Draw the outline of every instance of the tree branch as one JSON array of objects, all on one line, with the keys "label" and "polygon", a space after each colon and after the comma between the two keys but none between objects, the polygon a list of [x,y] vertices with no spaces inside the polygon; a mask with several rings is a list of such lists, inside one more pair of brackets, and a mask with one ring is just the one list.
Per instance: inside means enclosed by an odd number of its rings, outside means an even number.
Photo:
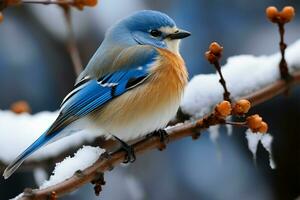
[{"label": "tree branch", "polygon": [[[37,200],[46,199],[50,196],[53,191],[56,193],[57,197],[61,196],[76,189],[85,184],[92,181],[100,173],[110,170],[114,166],[119,164],[123,162],[127,154],[123,151],[118,151],[105,158],[104,156],[100,157],[99,160],[90,167],[81,172],[80,171],[80,176],[76,174],[70,178],[56,185],[49,187],[45,189],[37,190],[26,190],[23,195],[20,199],[26,200],[33,199]],[[173,142],[182,138],[190,136],[194,138],[198,135],[201,130],[213,125],[217,124],[224,123],[223,119],[219,118],[214,113],[204,118],[194,122],[190,122],[181,125],[166,129],[169,136],[167,143]],[[133,147],[136,155],[140,155],[147,151],[160,147],[161,143],[160,138],[155,136],[151,136],[144,139],[134,144]]]},{"label": "tree branch", "polygon": [[[98,160],[98,161],[88,168],[79,173],[75,173],[72,177],[56,185],[43,189],[34,189],[36,190],[26,189],[20,199],[25,200],[40,200],[47,199],[55,193],[57,198],[77,189],[86,183],[91,182],[102,173],[123,162],[126,156],[125,151],[119,151],[107,156],[102,155]],[[167,128],[166,131],[169,135],[169,139],[167,143],[173,142],[180,139],[191,136],[194,140],[200,135],[200,131],[206,129],[210,126],[218,124],[224,124],[225,120],[219,117],[214,111],[213,113],[201,119],[194,121],[195,122],[190,121],[183,124]],[[253,93],[245,97],[252,102],[253,105],[257,105],[274,97],[284,92],[291,85],[282,80],[278,80],[272,84]],[[161,143],[160,139],[155,136],[151,136],[136,142],[133,146],[136,155],[142,155],[143,153],[160,147]],[[293,78],[291,84],[293,85],[300,84],[300,72],[295,72],[292,74]]]},{"label": "tree branch", "polygon": [[[284,93],[289,86],[284,80],[277,80],[277,81],[267,86],[248,95],[241,97],[241,99],[246,99],[250,101],[252,106],[255,106],[271,99],[274,97]],[[75,153],[78,148],[83,145],[82,144],[77,147],[70,148],[66,151],[62,152],[59,157],[50,158],[39,161],[28,161],[21,165],[19,169],[25,171],[32,170],[32,168],[49,166],[61,161],[67,156]],[[97,138],[92,142],[84,143],[86,145],[96,146],[100,146],[101,148],[110,149],[116,145],[116,144],[113,140],[105,141],[101,138]],[[180,111],[176,119],[172,120],[169,124],[171,126],[188,120],[192,116],[190,116]],[[291,74],[293,78],[290,86],[294,86],[300,83],[300,71],[297,71]],[[0,162],[0,171],[2,171],[6,168],[6,164]],[[184,115],[184,117],[181,116]]]},{"label": "tree branch", "polygon": [[66,25],[68,33],[68,38],[67,45],[68,51],[70,55],[72,62],[74,70],[77,76],[82,72],[82,63],[80,58],[79,51],[76,44],[75,38],[73,32],[71,17],[71,12],[70,7],[66,6],[62,6],[63,12],[64,10],[64,15],[66,23]]}]

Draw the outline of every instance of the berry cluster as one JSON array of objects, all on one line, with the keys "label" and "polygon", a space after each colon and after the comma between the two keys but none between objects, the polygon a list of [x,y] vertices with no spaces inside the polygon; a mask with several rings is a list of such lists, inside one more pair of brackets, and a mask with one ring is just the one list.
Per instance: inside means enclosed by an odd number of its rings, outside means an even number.
[{"label": "berry cluster", "polygon": [[257,114],[253,115],[252,115],[246,118],[246,122],[248,127],[250,128],[252,132],[266,133],[268,129],[268,127],[267,123],[262,120],[262,117],[261,117]]},{"label": "berry cluster", "polygon": [[271,6],[266,9],[266,14],[269,20],[274,23],[282,23],[282,24],[290,22],[294,17],[295,15],[295,11],[293,7],[292,6],[288,6],[284,7],[280,12],[276,7],[272,6]]},{"label": "berry cluster", "polygon": [[205,52],[205,56],[208,61],[212,64],[216,62],[220,59],[222,55],[223,47],[221,46],[216,42],[212,42],[209,47],[209,50]]},{"label": "berry cluster", "polygon": [[[231,103],[227,101],[223,101],[215,106],[215,115],[220,118],[224,119],[229,116],[232,115],[239,116],[243,116],[248,113],[251,107],[251,103],[247,100],[246,99],[242,99],[232,104]],[[244,126],[248,127],[252,132],[257,133],[257,132],[262,133],[266,133],[268,129],[268,127],[267,123],[263,121],[261,117],[259,115],[255,114],[247,117],[245,122],[226,122],[225,120],[225,123],[233,125]]]}]

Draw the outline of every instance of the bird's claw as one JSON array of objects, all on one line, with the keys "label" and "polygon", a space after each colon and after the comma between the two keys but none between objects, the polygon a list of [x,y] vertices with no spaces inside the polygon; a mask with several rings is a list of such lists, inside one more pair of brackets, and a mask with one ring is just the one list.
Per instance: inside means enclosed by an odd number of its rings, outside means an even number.
[{"label": "bird's claw", "polygon": [[131,163],[135,161],[136,160],[135,151],[134,153],[134,148],[130,145],[125,142],[119,138],[115,136],[113,136],[120,144],[121,146],[119,150],[122,150],[126,152],[126,157],[124,161],[122,162],[125,163],[129,163],[129,162]]},{"label": "bird's claw", "polygon": [[160,146],[157,148],[161,151],[165,149],[166,147],[166,143],[170,142],[169,141],[169,136],[167,132],[163,129],[159,129],[159,130],[152,132],[154,133],[150,134],[160,138]]}]

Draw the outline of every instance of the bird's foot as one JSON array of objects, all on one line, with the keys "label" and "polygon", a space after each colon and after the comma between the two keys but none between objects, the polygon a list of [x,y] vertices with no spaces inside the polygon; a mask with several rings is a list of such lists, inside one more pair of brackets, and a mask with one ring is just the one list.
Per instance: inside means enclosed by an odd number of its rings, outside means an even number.
[{"label": "bird's foot", "polygon": [[119,150],[122,150],[126,152],[126,157],[123,163],[127,163],[129,162],[131,163],[135,161],[136,160],[135,151],[134,153],[134,148],[130,145],[125,142],[119,138],[115,136],[113,136],[120,144],[121,146]]},{"label": "bird's foot", "polygon": [[164,129],[160,129],[158,130],[157,130],[150,134],[152,137],[152,135],[160,138],[160,146],[157,148],[161,151],[165,149],[166,147],[166,143],[170,142],[169,141],[169,136],[165,130]]}]

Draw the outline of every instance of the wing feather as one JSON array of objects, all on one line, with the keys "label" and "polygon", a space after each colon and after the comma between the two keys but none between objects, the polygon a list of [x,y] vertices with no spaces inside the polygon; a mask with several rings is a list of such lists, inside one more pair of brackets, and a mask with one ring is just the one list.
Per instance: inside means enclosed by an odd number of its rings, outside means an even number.
[{"label": "wing feather", "polygon": [[73,90],[64,100],[61,106],[60,114],[56,120],[48,130],[46,134],[50,134],[56,131],[61,130],[68,125],[78,119],[85,116],[94,111],[100,108],[113,99],[121,95],[127,91],[143,83],[149,75],[149,69],[151,65],[156,59],[158,55],[157,51],[153,48],[149,49],[149,47],[143,48],[138,48],[130,48],[123,52],[114,63],[114,65],[120,65],[113,67],[121,69],[101,77],[96,80],[85,79],[77,84]]}]

